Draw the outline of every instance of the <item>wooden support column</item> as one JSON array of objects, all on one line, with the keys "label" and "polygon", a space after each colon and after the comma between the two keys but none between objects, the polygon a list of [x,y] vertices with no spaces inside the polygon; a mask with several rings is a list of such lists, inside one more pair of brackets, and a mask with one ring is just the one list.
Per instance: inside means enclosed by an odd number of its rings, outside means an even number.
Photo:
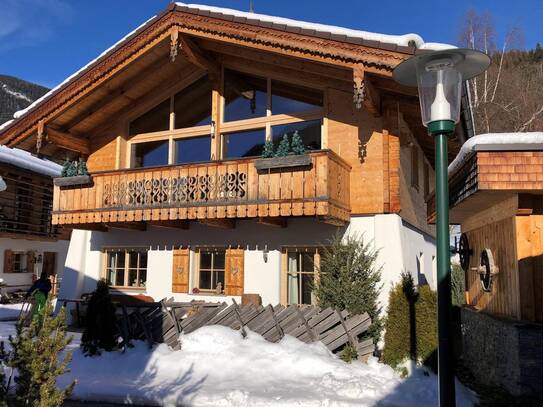
[{"label": "wooden support column", "polygon": [[211,160],[217,160],[222,158],[221,155],[221,120],[222,98],[222,90],[223,74],[221,69],[219,73],[209,75],[212,85],[212,109],[211,146]]}]

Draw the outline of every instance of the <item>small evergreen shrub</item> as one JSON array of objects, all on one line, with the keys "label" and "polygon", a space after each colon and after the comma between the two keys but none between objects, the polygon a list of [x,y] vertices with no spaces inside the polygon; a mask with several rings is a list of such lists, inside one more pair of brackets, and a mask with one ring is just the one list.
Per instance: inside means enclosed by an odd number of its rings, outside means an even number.
[{"label": "small evergreen shrub", "polygon": [[455,306],[460,306],[464,305],[465,299],[465,275],[464,271],[459,264],[451,263],[451,268],[452,304]]},{"label": "small evergreen shrub", "polygon": [[402,282],[397,284],[390,292],[388,312],[385,324],[385,343],[382,358],[385,363],[395,368],[406,359],[413,358],[436,370],[437,334],[437,294],[431,290],[428,285],[419,286],[417,291],[410,275],[406,274],[402,277]]},{"label": "small evergreen shrub", "polygon": [[263,150],[262,157],[265,158],[270,158],[274,157],[274,150],[273,143],[271,140],[267,140],[265,143]]},{"label": "small evergreen shrub", "polygon": [[297,155],[301,155],[305,153],[305,148],[302,140],[298,132],[299,131],[295,131],[292,137],[291,144],[291,151],[295,154]]},{"label": "small evergreen shrub", "polygon": [[65,311],[63,307],[56,317],[52,317],[52,305],[48,299],[44,311],[43,318],[33,318],[28,329],[24,328],[22,323],[17,324],[17,335],[9,338],[13,353],[8,357],[8,365],[18,371],[15,379],[16,389],[14,402],[18,406],[35,406],[44,407],[61,406],[64,400],[70,396],[76,383],[73,382],[63,390],[56,388],[56,382],[58,377],[69,371],[67,367],[73,355],[66,348],[72,338],[66,336]]},{"label": "small evergreen shrub", "polygon": [[358,354],[356,349],[349,343],[347,343],[341,351],[339,355],[340,359],[341,359],[347,363],[350,363],[358,358]]},{"label": "small evergreen shrub", "polygon": [[276,152],[275,155],[277,157],[287,157],[290,151],[290,144],[289,139],[287,134],[284,134],[283,137],[280,142]]},{"label": "small evergreen shrub", "polygon": [[102,279],[97,282],[96,290],[91,295],[87,308],[86,323],[81,342],[81,347],[86,356],[100,355],[101,350],[112,351],[117,345],[117,340],[119,337],[115,312],[115,308],[109,293],[109,288],[106,281]]},{"label": "small evergreen shrub", "polygon": [[380,270],[375,264],[377,253],[358,236],[349,236],[342,240],[340,236],[336,236],[329,247],[324,247],[320,262],[319,282],[315,289],[315,295],[320,306],[324,308],[329,307],[340,309],[346,309],[352,313],[357,314],[368,313],[373,321],[368,333],[376,343],[379,339],[382,327],[382,323],[379,317],[378,296],[380,288]]}]

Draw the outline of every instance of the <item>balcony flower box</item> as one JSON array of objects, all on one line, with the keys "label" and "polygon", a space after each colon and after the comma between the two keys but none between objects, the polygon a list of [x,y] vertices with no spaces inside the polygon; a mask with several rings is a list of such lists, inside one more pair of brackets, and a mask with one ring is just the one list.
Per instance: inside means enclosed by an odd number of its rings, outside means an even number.
[{"label": "balcony flower box", "polygon": [[288,168],[295,168],[300,167],[302,168],[311,166],[311,156],[308,154],[303,154],[299,155],[290,155],[282,157],[262,158],[255,160],[255,168],[259,171]]},{"label": "balcony flower box", "polygon": [[92,184],[92,177],[89,175],[77,175],[79,176],[63,177],[54,178],[54,185],[60,187],[81,186],[86,186]]}]

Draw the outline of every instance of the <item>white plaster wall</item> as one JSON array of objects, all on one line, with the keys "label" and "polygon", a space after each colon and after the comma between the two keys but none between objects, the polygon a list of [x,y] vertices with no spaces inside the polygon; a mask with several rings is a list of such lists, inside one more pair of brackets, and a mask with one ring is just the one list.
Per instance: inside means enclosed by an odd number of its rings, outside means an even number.
[{"label": "white plaster wall", "polygon": [[[371,242],[378,251],[377,263],[381,268],[383,289],[379,297],[382,312],[386,311],[390,287],[399,281],[403,271],[411,272],[417,282],[416,256],[422,252],[424,259],[424,273],[429,283],[433,282],[431,270],[435,247],[431,238],[406,223],[396,214],[353,217],[348,227],[335,227],[310,219],[290,219],[287,228],[279,228],[258,224],[252,220],[238,221],[235,229],[220,229],[193,223],[189,230],[182,230],[162,228],[151,228],[144,232],[114,229],[107,232],[73,231],[65,273],[75,275],[65,279],[61,287],[61,296],[75,299],[83,293],[92,291],[103,270],[101,250],[105,247],[126,247],[141,246],[149,248],[148,259],[147,286],[144,293],[158,300],[172,297],[177,301],[203,300],[210,301],[231,301],[228,297],[187,293],[179,294],[171,292],[173,257],[173,248],[190,246],[191,250],[191,277],[195,274],[194,250],[196,246],[217,245],[228,245],[245,249],[244,293],[260,293],[264,305],[280,303],[281,251],[282,246],[326,245],[338,232],[342,236],[353,234],[363,237],[367,242]],[[267,245],[268,261],[264,261],[263,250]],[[191,279],[189,293],[195,284]],[[233,297],[239,302],[240,297]],[[132,291],[126,293],[141,293]]]},{"label": "white plaster wall", "polygon": [[[38,255],[44,252],[57,252],[55,270],[58,277],[62,279],[69,243],[70,242],[65,240],[53,241],[41,241],[21,239],[14,239],[0,238],[0,279],[3,279],[4,283],[11,286],[16,285],[32,285],[32,274],[38,275],[41,273],[43,263],[36,263],[33,272],[21,273],[3,273],[4,261],[4,251],[8,250],[25,252],[29,251],[33,251]],[[23,286],[17,289],[24,289]],[[7,291],[12,291],[8,287]]]}]

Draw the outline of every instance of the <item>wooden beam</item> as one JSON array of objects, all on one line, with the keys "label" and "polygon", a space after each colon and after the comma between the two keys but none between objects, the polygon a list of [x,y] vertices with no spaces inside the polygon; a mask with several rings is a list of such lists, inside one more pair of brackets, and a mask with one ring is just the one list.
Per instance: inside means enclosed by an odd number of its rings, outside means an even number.
[{"label": "wooden beam", "polygon": [[123,229],[141,231],[146,231],[146,226],[145,222],[115,222],[113,223],[108,223],[105,225],[109,228]]},{"label": "wooden beam", "polygon": [[318,216],[318,218],[321,222],[334,226],[341,227],[346,225],[346,222],[338,219],[336,218],[325,216]]},{"label": "wooden beam", "polygon": [[257,223],[261,224],[266,225],[283,228],[287,227],[287,218],[283,217],[260,217],[258,218],[257,219]]},{"label": "wooden beam", "polygon": [[225,229],[234,229],[235,227],[235,219],[229,218],[225,218],[223,219],[205,219],[199,220],[200,223],[206,225],[220,228]]},{"label": "wooden beam", "polygon": [[189,224],[188,220],[163,220],[161,221],[152,221],[147,223],[149,226],[165,228],[174,228],[178,229],[187,230],[189,229]]},{"label": "wooden beam", "polygon": [[181,52],[185,56],[188,61],[197,66],[208,71],[212,76],[218,76],[220,70],[220,66],[216,60],[210,55],[205,53],[187,36],[181,35],[179,38],[179,43]]},{"label": "wooden beam", "polygon": [[108,230],[107,226],[105,224],[99,223],[86,223],[82,224],[66,224],[60,225],[64,229],[74,229],[85,230],[94,231],[107,232]]},{"label": "wooden beam", "polygon": [[364,80],[364,84],[365,96],[363,103],[364,107],[376,117],[381,116],[381,99],[379,94],[377,90],[368,76],[365,76]]},{"label": "wooden beam", "polygon": [[78,152],[84,155],[90,155],[90,144],[88,139],[76,136],[56,129],[46,125],[46,130],[45,130],[47,142],[57,145],[59,147],[72,151]]}]

